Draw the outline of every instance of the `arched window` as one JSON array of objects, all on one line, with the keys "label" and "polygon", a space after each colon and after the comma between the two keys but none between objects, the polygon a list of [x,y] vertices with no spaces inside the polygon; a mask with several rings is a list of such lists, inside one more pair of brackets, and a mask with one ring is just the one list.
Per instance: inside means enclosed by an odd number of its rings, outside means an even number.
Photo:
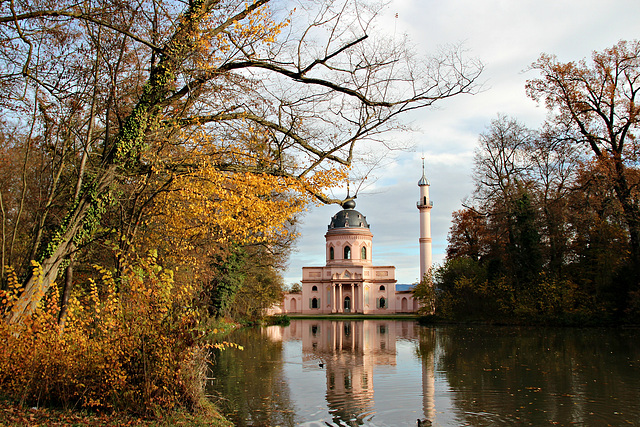
[{"label": "arched window", "polygon": [[330,247],[329,254],[329,259],[332,260],[333,260],[335,255],[334,254],[334,248],[332,247]]},{"label": "arched window", "polygon": [[385,291],[385,289],[386,289],[384,285],[381,285],[379,288],[380,291]]},{"label": "arched window", "polygon": [[344,259],[351,259],[351,250],[350,246],[346,246],[344,249]]},{"label": "arched window", "polygon": [[318,307],[318,300],[317,298],[313,298],[311,302],[311,308],[313,309],[317,309]]},{"label": "arched window", "polygon": [[367,259],[367,252],[366,247],[363,246],[361,249],[361,259]]},{"label": "arched window", "polygon": [[426,196],[422,199],[424,200],[423,205],[426,206],[427,204],[427,200]]},{"label": "arched window", "polygon": [[385,298],[381,297],[383,298],[380,298],[380,308],[386,308],[386,302]]},{"label": "arched window", "polygon": [[313,287],[312,285],[312,290],[313,292],[317,292],[318,289],[316,285],[314,285]]}]

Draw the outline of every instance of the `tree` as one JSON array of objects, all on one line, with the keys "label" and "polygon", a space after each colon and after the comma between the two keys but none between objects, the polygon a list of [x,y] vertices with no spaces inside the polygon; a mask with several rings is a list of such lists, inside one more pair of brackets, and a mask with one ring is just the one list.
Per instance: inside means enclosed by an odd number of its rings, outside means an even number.
[{"label": "tree", "polygon": [[551,113],[553,125],[559,128],[568,130],[573,136],[572,143],[581,145],[589,149],[597,161],[599,168],[606,172],[616,196],[621,205],[628,230],[635,274],[640,271],[640,212],[638,186],[640,182],[637,169],[638,151],[636,136],[639,124],[638,94],[640,89],[640,41],[621,41],[616,45],[601,52],[594,52],[590,65],[585,61],[562,63],[555,56],[544,54],[530,67],[540,72],[542,78],[532,79],[527,82],[527,94],[536,101],[544,100]]},{"label": "tree", "polygon": [[230,311],[234,319],[245,319],[252,321],[261,319],[269,308],[282,301],[284,290],[284,282],[279,272],[284,261],[280,255],[273,252],[271,247],[267,247],[260,245],[252,245],[245,248],[249,256],[245,265],[246,277],[242,286],[236,296],[235,301]]},{"label": "tree", "polygon": [[543,244],[543,257],[548,267],[548,272],[552,277],[562,278],[566,261],[571,254],[570,250],[571,234],[567,232],[566,226],[573,222],[575,214],[580,214],[579,210],[572,210],[570,203],[573,195],[577,193],[580,168],[584,161],[584,151],[581,147],[566,143],[566,136],[557,129],[546,126],[538,134],[538,138],[534,139],[530,152],[531,166],[530,176],[535,189],[535,201],[540,205],[540,231]]},{"label": "tree", "polygon": [[532,142],[536,137],[535,133],[513,118],[501,115],[496,119],[492,120],[488,130],[479,136],[479,146],[476,150],[474,158],[474,180],[476,184],[475,197],[480,203],[489,205],[497,203],[503,206],[508,205],[513,198],[518,186],[525,183],[531,167],[529,152]]},{"label": "tree", "polygon": [[[576,262],[584,253],[585,242],[580,240],[579,225],[592,214],[591,203],[585,204],[581,197],[586,194],[579,180],[590,170],[580,150],[566,144],[566,134],[563,130],[547,126],[540,131],[530,130],[513,118],[499,116],[479,138],[479,146],[475,154],[474,178],[476,186],[472,205],[461,211],[455,212],[448,240],[447,263],[435,273],[443,292],[439,293],[443,311],[462,316],[474,311],[485,317],[508,315],[556,314],[564,309],[572,310],[577,299],[575,272],[585,265],[578,267]],[[495,304],[482,304],[472,308],[476,300],[494,300]]]},{"label": "tree", "polygon": [[422,278],[419,283],[415,284],[412,290],[413,297],[420,303],[420,313],[427,315],[434,315],[436,308],[436,291],[433,279],[433,269],[430,269]]},{"label": "tree", "polygon": [[486,216],[470,208],[466,208],[453,212],[452,217],[452,224],[448,235],[447,258],[450,259],[463,257],[478,261],[489,253],[489,243],[490,239],[488,235]]},{"label": "tree", "polygon": [[[533,260],[539,253],[539,247],[533,247],[534,223],[538,216],[537,211],[531,204],[530,195],[534,190],[535,184],[532,178],[533,161],[532,156],[534,142],[538,137],[538,133],[525,127],[515,119],[504,116],[500,116],[491,122],[488,130],[480,135],[478,148],[474,158],[474,178],[476,185],[474,196],[478,211],[488,216],[488,245],[490,254],[485,261],[492,260],[494,265],[489,268],[489,276],[506,276],[515,281],[514,285],[516,289],[525,286],[524,279],[529,266],[540,263]],[[451,239],[457,237],[452,234]]]},{"label": "tree", "polygon": [[[567,136],[563,130],[547,126],[540,131],[528,129],[515,119],[500,115],[496,120],[492,121],[488,131],[480,135],[479,146],[475,155],[474,179],[476,183],[476,190],[474,194],[475,209],[488,217],[487,229],[490,235],[486,240],[489,254],[512,270],[510,277],[527,277],[526,281],[545,264],[553,277],[561,277],[564,262],[568,256],[570,235],[564,225],[571,221],[568,204],[570,193],[575,190],[580,163],[584,160],[582,150],[566,144]],[[452,228],[450,247],[455,248],[455,244],[460,238],[460,231]],[[539,266],[532,270],[533,265]]]},{"label": "tree", "polygon": [[302,285],[301,287],[300,283],[295,283],[293,284],[292,284],[289,290],[290,293],[301,293],[302,291]]},{"label": "tree", "polygon": [[[24,290],[6,319],[17,323],[31,312],[72,255],[87,247],[100,234],[108,233],[114,224],[104,217],[106,212],[119,212],[118,244],[125,251],[140,229],[147,226],[160,197],[184,188],[185,178],[203,183],[215,176],[225,184],[216,186],[216,194],[198,195],[212,204],[241,186],[239,177],[267,182],[278,181],[323,202],[332,202],[321,192],[327,177],[352,163],[358,144],[377,139],[381,133],[394,128],[401,114],[458,94],[473,92],[481,65],[464,60],[459,49],[426,61],[415,61],[399,43],[372,41],[368,32],[375,12],[352,1],[320,3],[304,10],[312,12],[309,22],[297,14],[294,22],[268,0],[245,3],[227,0],[105,2],[77,3],[64,0],[55,4],[37,1],[22,3],[11,2],[0,5],[0,53],[2,113],[28,142],[38,138],[48,163],[58,165],[44,200],[55,200],[56,217],[33,225],[33,234],[39,236],[33,246],[43,274],[28,274],[24,280]],[[242,224],[232,218],[246,206],[242,197],[222,223]],[[252,229],[260,233],[278,228],[273,220]],[[253,201],[265,201],[265,210],[273,199],[264,194]],[[182,196],[189,197],[199,192],[191,186]]]}]

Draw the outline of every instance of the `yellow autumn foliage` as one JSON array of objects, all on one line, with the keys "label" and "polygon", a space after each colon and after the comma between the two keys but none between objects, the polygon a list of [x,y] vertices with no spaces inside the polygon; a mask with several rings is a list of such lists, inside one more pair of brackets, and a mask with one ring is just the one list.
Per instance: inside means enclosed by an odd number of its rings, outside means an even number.
[{"label": "yellow autumn foliage", "polygon": [[[64,407],[113,409],[145,414],[177,407],[195,407],[201,402],[208,344],[201,341],[202,333],[196,330],[200,319],[198,310],[192,305],[194,289],[189,283],[175,284],[171,271],[163,269],[157,262],[155,252],[125,263],[123,274],[117,280],[105,268],[94,266],[99,278],[91,281],[84,292],[71,298],[64,330],[58,326],[58,291],[55,285],[42,301],[36,312],[23,324],[13,325],[0,321],[0,339],[3,343],[0,355],[0,393],[31,405],[59,405]],[[11,290],[1,296],[12,301]],[[226,343],[219,343],[217,347],[231,347]],[[16,277],[9,272],[10,281]]]},{"label": "yellow autumn foliage", "polygon": [[[142,247],[161,247],[163,258],[174,259],[173,265],[187,264],[195,266],[213,253],[217,248],[235,244],[269,243],[293,239],[295,232],[291,226],[293,218],[313,202],[311,193],[320,192],[344,176],[344,171],[334,170],[318,172],[309,178],[298,178],[265,173],[221,171],[216,165],[202,161],[191,172],[174,176],[170,187],[157,198],[152,211],[156,214],[146,222],[145,233],[138,243]],[[231,153],[230,147],[226,147],[226,153]],[[240,146],[234,153],[241,153]]]}]

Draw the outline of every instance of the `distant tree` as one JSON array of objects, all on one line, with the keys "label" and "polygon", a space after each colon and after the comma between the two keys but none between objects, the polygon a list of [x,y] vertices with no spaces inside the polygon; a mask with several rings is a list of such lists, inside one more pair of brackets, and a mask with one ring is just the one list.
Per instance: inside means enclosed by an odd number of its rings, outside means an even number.
[{"label": "distant tree", "polygon": [[540,72],[541,77],[527,81],[527,93],[535,100],[544,100],[552,115],[552,125],[561,129],[566,129],[573,137],[568,143],[580,144],[590,150],[597,162],[597,166],[605,173],[622,209],[629,234],[632,259],[636,278],[640,270],[640,175],[637,165],[638,156],[637,135],[640,123],[640,41],[622,41],[612,47],[601,52],[594,52],[590,64],[585,61],[561,63],[552,55],[544,54],[530,67]]},{"label": "distant tree", "polygon": [[244,266],[244,281],[235,296],[234,303],[229,307],[228,312],[233,319],[255,321],[261,319],[265,314],[266,310],[282,301],[284,290],[284,282],[280,272],[282,268],[282,260],[278,254],[273,252],[270,247],[259,245],[244,247],[247,255]]},{"label": "distant tree", "polygon": [[291,293],[300,293],[302,292],[302,288],[300,284],[301,283],[295,283],[290,286],[289,291]]},{"label": "distant tree", "polygon": [[437,292],[433,280],[433,268],[430,268],[428,272],[422,278],[413,288],[412,292],[414,299],[420,303],[420,314],[425,315],[433,315],[436,311],[436,296]]},{"label": "distant tree", "polygon": [[435,311],[437,315],[447,318],[489,318],[499,313],[495,308],[498,304],[496,293],[491,291],[486,274],[486,269],[479,261],[464,257],[447,259],[443,265],[435,269],[433,273],[433,283],[435,287]]},{"label": "distant tree", "polygon": [[538,211],[532,204],[530,195],[524,190],[514,202],[510,212],[508,250],[508,264],[515,286],[516,292],[521,292],[537,282],[542,268],[541,238],[537,224],[538,216]]},{"label": "distant tree", "polygon": [[478,201],[482,210],[487,209],[496,204],[503,206],[509,205],[518,191],[518,187],[526,183],[531,168],[530,149],[537,135],[535,131],[529,129],[515,119],[500,114],[497,119],[492,120],[486,132],[480,133],[478,146],[475,153],[473,176],[476,185],[474,194],[474,198]]},{"label": "distant tree", "polygon": [[235,247],[225,253],[218,253],[215,259],[215,263],[210,266],[214,271],[211,281],[205,288],[205,301],[207,301],[210,314],[219,317],[225,315],[235,303],[236,296],[244,284],[246,277],[246,269],[247,255],[245,250],[240,247]]},{"label": "distant tree", "polygon": [[487,227],[487,216],[471,208],[466,208],[453,212],[452,217],[452,224],[448,236],[448,243],[446,257],[450,259],[464,257],[478,261],[489,253],[489,238]]}]

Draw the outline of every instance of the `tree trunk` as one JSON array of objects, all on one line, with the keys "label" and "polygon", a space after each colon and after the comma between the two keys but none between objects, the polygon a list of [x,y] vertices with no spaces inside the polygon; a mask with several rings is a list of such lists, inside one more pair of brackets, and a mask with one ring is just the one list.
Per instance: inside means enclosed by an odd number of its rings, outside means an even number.
[{"label": "tree trunk", "polygon": [[68,309],[68,303],[71,291],[73,278],[73,257],[71,257],[69,264],[65,270],[65,280],[62,294],[60,304],[60,310],[58,318],[58,324],[61,330],[63,330],[65,325]]},{"label": "tree trunk", "polygon": [[101,170],[102,174],[96,178],[93,185],[85,189],[74,208],[67,218],[66,222],[51,240],[45,256],[38,267],[33,267],[23,284],[24,290],[18,300],[6,317],[8,323],[19,323],[36,309],[38,303],[56,279],[61,264],[73,250],[74,239],[82,233],[89,226],[88,222],[94,221],[99,213],[100,206],[104,201],[104,197],[108,192],[110,186],[115,179],[115,164]]}]

